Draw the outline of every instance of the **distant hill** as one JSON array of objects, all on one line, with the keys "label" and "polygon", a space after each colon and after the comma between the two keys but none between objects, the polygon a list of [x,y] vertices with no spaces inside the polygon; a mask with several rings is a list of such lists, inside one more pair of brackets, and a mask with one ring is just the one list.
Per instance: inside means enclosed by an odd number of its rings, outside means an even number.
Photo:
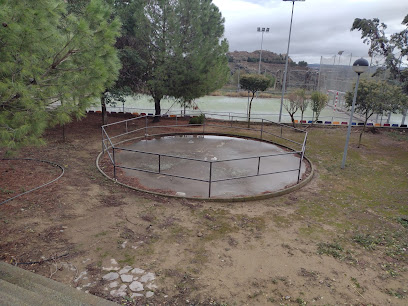
[{"label": "distant hill", "polygon": [[[231,75],[246,73],[258,73],[259,66],[260,50],[253,51],[255,52],[237,51],[227,53]],[[285,66],[285,54],[278,54],[264,49],[262,52],[261,73],[274,77],[277,83],[275,88],[281,88]],[[312,89],[314,88],[317,80],[315,70],[307,67],[298,66],[289,56],[288,81],[290,87],[305,87]]]},{"label": "distant hill", "polygon": [[309,69],[310,68],[319,69],[320,68],[320,64],[308,64]]}]

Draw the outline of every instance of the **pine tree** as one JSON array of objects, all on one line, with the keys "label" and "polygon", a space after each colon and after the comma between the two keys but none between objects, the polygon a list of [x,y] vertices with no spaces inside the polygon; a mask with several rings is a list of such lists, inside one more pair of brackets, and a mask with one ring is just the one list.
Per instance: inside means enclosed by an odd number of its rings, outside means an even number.
[{"label": "pine tree", "polygon": [[228,80],[228,70],[226,53],[229,47],[224,39],[220,43],[224,30],[223,25],[224,21],[217,7],[209,0],[173,0],[169,1],[159,0],[135,0],[128,2],[127,7],[121,10],[120,16],[124,24],[123,31],[124,35],[119,39],[117,45],[122,52],[122,61],[123,65],[118,82],[140,92],[148,92],[154,100],[156,120],[161,113],[160,101],[165,96],[172,96],[187,102],[204,95],[220,87]]},{"label": "pine tree", "polygon": [[189,102],[222,87],[228,80],[230,73],[227,56],[228,48],[228,44],[225,39],[221,40],[224,32],[224,19],[216,6],[209,1],[197,0],[192,0],[188,1],[181,1],[176,8],[176,15],[182,17],[176,20],[179,31],[175,38],[176,53],[175,51],[175,59],[171,62],[173,66],[171,70],[170,84],[171,95],[182,100],[182,102]]},{"label": "pine tree", "polygon": [[109,8],[101,0],[91,0],[80,17],[67,13],[65,3],[57,0],[45,0],[37,1],[23,0],[19,1],[1,0],[0,19],[3,23],[0,27],[0,145],[12,150],[20,146],[43,143],[41,136],[47,127],[58,124],[64,124],[70,121],[73,116],[80,118],[84,112],[107,87],[111,86],[117,75],[120,65],[114,45],[120,26],[119,20],[111,20]]}]

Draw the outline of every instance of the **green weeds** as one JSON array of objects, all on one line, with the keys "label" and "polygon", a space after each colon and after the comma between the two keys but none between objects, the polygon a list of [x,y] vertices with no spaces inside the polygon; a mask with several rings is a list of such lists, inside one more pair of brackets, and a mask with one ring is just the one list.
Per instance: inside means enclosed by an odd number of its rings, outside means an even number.
[{"label": "green weeds", "polygon": [[318,246],[318,251],[317,251],[319,255],[326,255],[331,256],[335,258],[341,259],[343,256],[343,248],[340,244],[336,243],[319,243]]}]

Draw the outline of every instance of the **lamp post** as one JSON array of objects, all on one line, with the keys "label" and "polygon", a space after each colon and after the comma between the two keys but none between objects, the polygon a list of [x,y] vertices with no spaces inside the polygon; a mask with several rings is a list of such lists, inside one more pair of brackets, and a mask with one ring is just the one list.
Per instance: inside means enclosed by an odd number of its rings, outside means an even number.
[{"label": "lamp post", "polygon": [[353,96],[352,106],[351,110],[349,123],[347,133],[346,141],[343,156],[341,168],[344,169],[346,161],[347,153],[348,146],[351,132],[351,129],[353,117],[355,106],[357,95],[359,81],[360,75],[361,74],[368,70],[369,66],[369,65],[368,61],[362,58],[356,60],[353,64],[353,71],[357,73],[358,74],[356,83],[355,87],[354,98]]},{"label": "lamp post", "polygon": [[265,32],[268,33],[269,33],[270,28],[258,27],[257,28],[257,32],[261,32],[262,33],[261,46],[260,56],[259,63],[258,74],[260,74],[261,64],[262,55],[263,43],[263,36]]},{"label": "lamp post", "polygon": [[280,105],[279,122],[281,122],[282,112],[284,95],[285,93],[286,81],[287,73],[288,61],[289,55],[290,39],[291,35],[292,23],[293,17],[294,5],[296,1],[306,1],[304,0],[282,0],[285,1],[291,1],[292,3],[292,9],[291,18],[289,35],[287,51],[286,55],[286,59],[284,75],[282,90],[281,103]]}]

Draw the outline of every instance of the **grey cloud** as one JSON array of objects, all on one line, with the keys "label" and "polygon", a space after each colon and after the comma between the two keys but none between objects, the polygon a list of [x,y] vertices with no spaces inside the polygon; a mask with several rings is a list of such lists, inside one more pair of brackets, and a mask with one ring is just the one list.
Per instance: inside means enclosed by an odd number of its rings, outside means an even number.
[{"label": "grey cloud", "polygon": [[[307,2],[296,3],[294,13],[290,52],[290,56],[297,60],[301,60],[301,56],[310,59],[314,62],[318,62],[321,55],[326,56],[334,55],[340,50],[344,50],[348,54],[352,53],[357,56],[367,56],[368,47],[361,40],[359,31],[349,32],[355,18],[378,18],[388,25],[387,32],[392,33],[402,30],[401,22],[408,12],[408,3],[402,6],[401,2],[381,0],[371,1],[353,1],[347,0],[340,2],[316,0],[305,1]],[[279,53],[286,53],[289,30],[291,7],[291,2],[252,0],[245,0],[246,3],[256,4],[252,12],[245,11],[239,12],[238,8],[234,6],[234,14],[230,15],[226,5],[221,11],[226,19],[226,30],[225,35],[229,42],[231,51],[238,50],[252,51],[260,49],[261,39],[261,34],[255,31],[258,26],[271,27],[271,32],[264,35],[264,49]],[[222,0],[215,0],[216,4]]]}]

